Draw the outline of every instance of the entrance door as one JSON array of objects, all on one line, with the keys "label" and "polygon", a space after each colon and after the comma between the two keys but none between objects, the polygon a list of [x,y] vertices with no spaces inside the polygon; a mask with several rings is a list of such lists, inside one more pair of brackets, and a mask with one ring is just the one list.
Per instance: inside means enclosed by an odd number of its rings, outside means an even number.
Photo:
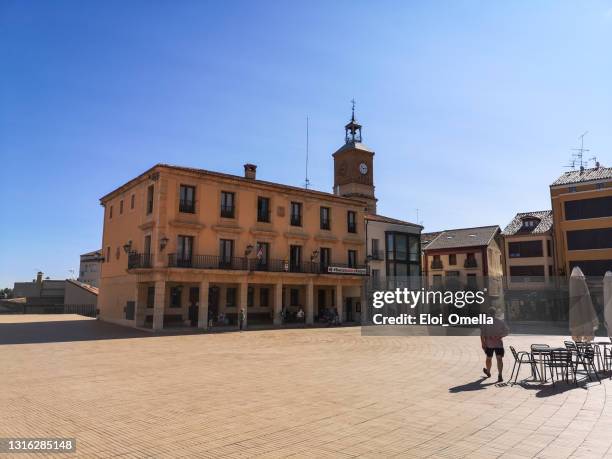
[{"label": "entrance door", "polygon": [[352,298],[346,298],[345,307],[345,313],[346,319],[344,319],[348,322],[352,322],[353,320],[353,303]]},{"label": "entrance door", "polygon": [[318,291],[317,312],[317,320],[321,322],[321,320],[325,314],[326,306],[326,290],[324,289],[319,289]]},{"label": "entrance door", "polygon": [[198,323],[199,307],[198,305],[199,301],[199,287],[190,287],[189,292],[189,319],[192,327],[197,327]]},{"label": "entrance door", "polygon": [[218,317],[219,308],[219,304],[220,290],[218,286],[211,286],[209,290],[209,299],[208,318],[216,321]]}]

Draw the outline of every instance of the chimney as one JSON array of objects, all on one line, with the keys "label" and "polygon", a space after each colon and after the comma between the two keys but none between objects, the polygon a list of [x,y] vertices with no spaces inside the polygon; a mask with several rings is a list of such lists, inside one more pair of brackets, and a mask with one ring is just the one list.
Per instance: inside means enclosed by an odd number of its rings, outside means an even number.
[{"label": "chimney", "polygon": [[44,273],[40,271],[37,273],[36,282],[38,285],[42,284],[43,274]]},{"label": "chimney", "polygon": [[257,166],[253,164],[244,164],[244,177],[246,178],[255,180],[256,178],[256,172]]}]

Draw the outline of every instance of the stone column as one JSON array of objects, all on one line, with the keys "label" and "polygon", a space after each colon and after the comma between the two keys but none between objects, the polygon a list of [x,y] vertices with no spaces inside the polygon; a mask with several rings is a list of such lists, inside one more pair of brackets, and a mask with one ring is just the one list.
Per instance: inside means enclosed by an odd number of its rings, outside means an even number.
[{"label": "stone column", "polygon": [[344,306],[343,302],[342,289],[342,285],[338,284],[335,288],[335,293],[336,297],[335,302],[336,310],[337,308],[340,323],[342,323],[344,319],[343,314]]},{"label": "stone column", "polygon": [[142,299],[140,293],[141,288],[141,284],[137,282],[134,289],[134,297],[135,313],[134,311],[135,325],[137,327],[141,327],[144,325],[144,321],[146,313],[145,308],[146,304],[142,304]]},{"label": "stone column", "polygon": [[305,323],[308,325],[312,325],[314,320],[313,321],[314,307],[314,285],[311,279],[306,286],[306,295],[305,318]]},{"label": "stone column", "polygon": [[360,288],[361,296],[360,300],[361,302],[361,306],[360,321],[362,325],[367,325],[368,305],[367,300],[368,302],[367,293],[367,280],[365,280],[363,284]]},{"label": "stone column", "polygon": [[165,289],[166,285],[165,281],[156,281],[155,284],[154,309],[153,320],[153,330],[162,330],[163,328],[164,317],[165,303]]},{"label": "stone column", "polygon": [[274,325],[281,325],[282,321],[281,320],[281,315],[283,296],[282,294],[283,290],[283,285],[280,281],[275,285],[274,292],[275,299],[274,304],[273,321]]},{"label": "stone column", "polygon": [[248,298],[248,283],[246,279],[240,283],[240,301],[238,311],[238,325],[240,325],[240,310],[244,308],[244,322],[243,326],[246,330],[247,325],[248,311],[248,304],[247,306]]},{"label": "stone column", "polygon": [[199,291],[199,297],[198,320],[198,328],[205,330],[209,329],[208,328],[208,310],[209,288],[209,283],[208,279],[207,279],[200,282]]}]

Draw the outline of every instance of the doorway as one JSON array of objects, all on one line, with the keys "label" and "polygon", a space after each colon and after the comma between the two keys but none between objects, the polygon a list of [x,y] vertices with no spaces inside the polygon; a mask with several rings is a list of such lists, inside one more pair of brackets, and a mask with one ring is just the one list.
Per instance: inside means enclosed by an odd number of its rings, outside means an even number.
[{"label": "doorway", "polygon": [[219,306],[220,290],[218,286],[211,286],[209,290],[209,297],[208,318],[209,322],[212,319],[214,323],[219,315]]}]

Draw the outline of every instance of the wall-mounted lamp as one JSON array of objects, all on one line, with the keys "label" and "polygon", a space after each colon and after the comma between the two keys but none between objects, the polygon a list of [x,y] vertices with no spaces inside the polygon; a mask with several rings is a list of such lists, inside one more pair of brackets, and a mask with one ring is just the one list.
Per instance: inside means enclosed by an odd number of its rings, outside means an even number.
[{"label": "wall-mounted lamp", "polygon": [[246,258],[247,257],[252,253],[254,246],[250,244],[248,245],[247,245],[244,253]]},{"label": "wall-mounted lamp", "polygon": [[132,240],[129,240],[125,245],[124,243],[123,248],[126,254],[129,254],[131,252],[132,246]]},{"label": "wall-mounted lamp", "polygon": [[317,260],[319,256],[319,252],[318,250],[314,250],[311,255],[310,260],[311,258],[311,262],[313,262]]},{"label": "wall-mounted lamp", "polygon": [[167,245],[169,241],[169,240],[166,236],[162,236],[159,241],[160,245],[160,251],[163,251]]}]

